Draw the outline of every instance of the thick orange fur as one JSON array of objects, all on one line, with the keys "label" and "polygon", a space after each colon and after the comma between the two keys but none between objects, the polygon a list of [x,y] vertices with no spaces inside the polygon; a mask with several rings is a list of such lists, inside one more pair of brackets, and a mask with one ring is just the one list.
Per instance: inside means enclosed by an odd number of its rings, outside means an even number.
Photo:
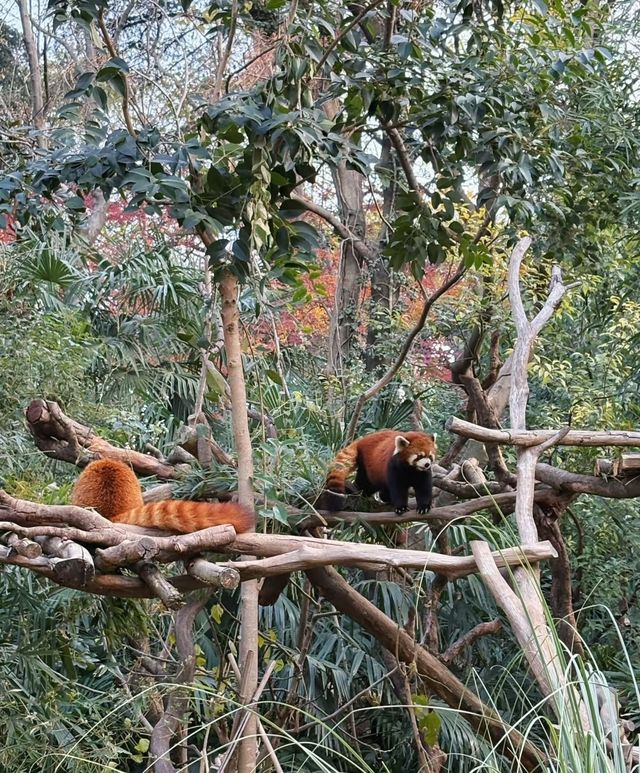
[{"label": "thick orange fur", "polygon": [[82,507],[90,507],[112,521],[182,533],[188,533],[213,526],[228,524],[233,526],[237,533],[247,532],[253,525],[253,515],[249,509],[236,503],[213,503],[176,500],[168,500],[144,505],[139,481],[129,466],[117,460],[104,459],[93,462],[86,467],[76,482],[72,496],[72,503]]},{"label": "thick orange fur", "polygon": [[362,469],[374,489],[379,490],[387,485],[388,463],[394,454],[396,437],[403,436],[410,443],[398,452],[397,457],[403,461],[408,461],[413,454],[420,453],[428,455],[436,453],[436,445],[433,436],[420,432],[405,432],[388,429],[372,433],[358,439],[340,451],[334,459],[326,481],[326,489],[341,494],[345,492],[346,481],[356,468]]},{"label": "thick orange fur", "polygon": [[130,467],[123,462],[111,459],[101,459],[90,463],[83,471],[76,482],[72,495],[72,503],[79,506],[94,509],[106,518],[111,519],[116,515],[125,511],[140,507],[144,505],[140,484],[136,476]]}]

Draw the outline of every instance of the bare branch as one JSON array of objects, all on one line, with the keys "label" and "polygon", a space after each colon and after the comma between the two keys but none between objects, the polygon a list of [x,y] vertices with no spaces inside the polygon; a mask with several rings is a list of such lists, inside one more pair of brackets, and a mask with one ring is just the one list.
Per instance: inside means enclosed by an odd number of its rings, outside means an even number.
[{"label": "bare branch", "polygon": [[154,457],[128,449],[117,448],[93,433],[91,429],[66,416],[56,402],[36,399],[30,403],[25,412],[28,427],[38,448],[49,457],[84,466],[95,458],[109,458],[118,459],[132,466],[135,471],[143,475],[154,475],[163,479],[176,479],[183,475],[184,469],[163,463]]},{"label": "bare branch", "polygon": [[36,537],[44,552],[50,559],[50,565],[53,571],[55,580],[64,583],[73,583],[82,588],[95,577],[95,568],[92,556],[87,549],[79,544],[68,539],[62,539],[58,537]]},{"label": "bare branch", "polygon": [[335,36],[319,61],[316,68],[319,73],[329,56],[345,35],[358,24],[369,13],[378,6],[387,0],[373,0],[367,5]]},{"label": "bare branch", "polygon": [[186,562],[185,567],[188,574],[212,587],[220,587],[229,590],[235,589],[240,584],[240,574],[235,566],[224,566],[207,561],[203,558],[195,557]]},{"label": "bare branch", "polygon": [[[453,556],[429,551],[403,550],[376,545],[368,545],[307,537],[288,537],[279,535],[245,534],[238,536],[236,542],[224,551],[246,552],[269,557],[262,560],[243,560],[219,566],[228,565],[239,571],[242,579],[288,573],[314,566],[323,566],[335,564],[378,570],[388,567],[414,569],[439,573],[453,579],[465,576],[474,572],[476,567],[474,558],[470,556]],[[535,545],[508,548],[492,554],[497,565],[503,568],[545,560],[557,555],[550,543],[539,542]]]},{"label": "bare branch", "polygon": [[207,599],[205,598],[190,603],[175,613],[174,628],[178,658],[178,666],[172,681],[175,686],[166,700],[166,709],[152,730],[149,752],[153,760],[153,770],[157,773],[175,773],[175,769],[170,760],[171,741],[177,732],[188,708],[189,694],[187,687],[194,679],[196,662],[193,637],[193,627],[197,615],[205,606]]},{"label": "bare branch", "polygon": [[142,561],[135,565],[135,570],[144,582],[163,603],[169,609],[178,609],[186,603],[184,598],[180,592],[163,576],[158,567],[148,561]]},{"label": "bare branch", "polygon": [[484,636],[494,634],[501,630],[503,623],[497,618],[492,621],[478,624],[450,646],[441,656],[440,658],[445,664],[449,664],[459,656],[461,652],[473,644],[478,639]]},{"label": "bare branch", "polygon": [[40,557],[42,554],[42,548],[40,544],[27,538],[21,538],[15,533],[11,533],[5,538],[5,542],[8,547],[18,555],[31,559]]},{"label": "bare branch", "polygon": [[27,0],[17,0],[23,33],[23,38],[29,66],[30,84],[33,123],[37,130],[36,141],[39,147],[43,149],[47,147],[47,142],[44,132],[45,125],[44,104],[39,56],[32,26]]},{"label": "bare branch", "polygon": [[537,463],[535,469],[536,479],[559,490],[579,494],[588,494],[617,499],[623,499],[640,497],[640,476],[625,481],[613,479],[604,480],[598,477],[579,474],[560,469],[544,463]]},{"label": "bare branch", "polygon": [[451,432],[481,441],[525,447],[535,447],[555,438],[553,445],[566,446],[602,447],[610,446],[633,447],[640,447],[640,432],[623,430],[594,431],[586,430],[569,430],[557,438],[558,431],[543,429],[534,430],[518,429],[505,429],[499,430],[487,428],[452,416],[446,423],[446,428]]}]

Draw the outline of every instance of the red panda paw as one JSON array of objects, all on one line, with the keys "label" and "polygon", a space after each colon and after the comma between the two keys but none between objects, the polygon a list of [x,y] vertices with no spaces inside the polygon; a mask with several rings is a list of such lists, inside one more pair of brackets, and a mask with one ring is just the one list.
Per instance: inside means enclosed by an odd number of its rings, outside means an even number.
[{"label": "red panda paw", "polygon": [[401,515],[409,510],[409,506],[400,506],[395,508],[395,513],[399,515]]},{"label": "red panda paw", "polygon": [[417,511],[418,514],[422,515],[427,513],[431,510],[430,506],[426,506],[424,507],[418,507],[416,511]]}]

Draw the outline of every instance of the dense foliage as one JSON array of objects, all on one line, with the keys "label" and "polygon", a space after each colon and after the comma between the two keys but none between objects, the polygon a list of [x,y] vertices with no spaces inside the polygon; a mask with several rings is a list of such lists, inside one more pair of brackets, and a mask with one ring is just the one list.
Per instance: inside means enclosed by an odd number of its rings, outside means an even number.
[{"label": "dense foliage", "polygon": [[[221,447],[233,452],[216,284],[221,269],[231,270],[243,281],[240,299],[260,530],[287,530],[287,506],[304,507],[317,500],[328,461],[342,445],[355,400],[395,358],[429,295],[462,265],[465,277],[434,307],[399,373],[363,409],[357,432],[421,424],[442,434],[447,417],[464,414],[466,401],[454,367],[474,339],[473,370],[482,379],[510,353],[514,338],[505,291],[506,258],[516,237],[526,229],[535,242],[522,280],[530,310],[544,298],[553,262],[576,284],[536,347],[530,370],[530,426],[638,427],[640,378],[636,186],[640,167],[633,10],[591,2],[541,2],[331,3],[129,3],[101,0],[52,0],[38,27],[47,93],[45,129],[34,122],[19,32],[0,24],[0,80],[16,120],[0,128],[0,476],[18,497],[66,502],[75,471],[36,452],[22,425],[28,400],[45,395],[117,445],[168,450],[195,407],[205,365],[204,415]],[[11,566],[0,573],[0,677],[8,687],[0,700],[0,768],[18,771],[147,770],[149,730],[165,689],[143,665],[153,655],[164,669],[174,655],[171,617],[158,603],[105,600],[53,586]],[[369,634],[311,594],[308,583],[297,577],[274,607],[261,611],[260,667],[277,664],[259,707],[285,770],[418,770],[409,714],[403,706],[392,661]],[[640,720],[639,693],[634,674],[640,655],[638,502],[580,498],[561,519],[572,559],[574,602],[590,665],[603,671],[620,693],[624,714]],[[224,750],[238,703],[227,655],[237,647],[238,598],[220,593],[197,618],[197,680],[190,690],[189,755],[208,747],[210,764]],[[481,638],[457,657],[450,667],[484,700],[546,748],[562,749],[563,741],[506,625],[500,634]],[[410,673],[403,674],[425,744],[446,750],[448,771],[515,770],[461,715],[427,695]],[[371,573],[348,571],[350,583],[423,642],[427,637],[430,573],[403,585]],[[439,599],[437,643],[440,654],[478,623],[501,615],[478,577],[448,583]],[[480,517],[447,529],[451,550],[467,552],[469,540],[479,537],[500,548],[519,541],[511,524]],[[235,489],[234,469],[216,464],[193,470],[178,492],[193,497]],[[551,460],[566,469],[590,474],[596,452],[563,448]],[[337,538],[386,541],[393,535],[354,524],[333,530]],[[419,526],[417,542],[432,548],[438,534]],[[561,758],[557,769],[583,769]],[[443,455],[453,438],[438,439]]]}]

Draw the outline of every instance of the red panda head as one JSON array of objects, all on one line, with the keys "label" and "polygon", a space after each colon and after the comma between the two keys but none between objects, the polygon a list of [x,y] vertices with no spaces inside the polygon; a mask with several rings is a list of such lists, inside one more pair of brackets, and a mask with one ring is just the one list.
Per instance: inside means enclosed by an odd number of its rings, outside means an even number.
[{"label": "red panda head", "polygon": [[399,435],[395,437],[395,446],[394,455],[396,455],[404,462],[420,471],[429,471],[432,465],[435,460],[437,451],[435,442],[436,436],[423,433],[407,433],[404,435]]}]

